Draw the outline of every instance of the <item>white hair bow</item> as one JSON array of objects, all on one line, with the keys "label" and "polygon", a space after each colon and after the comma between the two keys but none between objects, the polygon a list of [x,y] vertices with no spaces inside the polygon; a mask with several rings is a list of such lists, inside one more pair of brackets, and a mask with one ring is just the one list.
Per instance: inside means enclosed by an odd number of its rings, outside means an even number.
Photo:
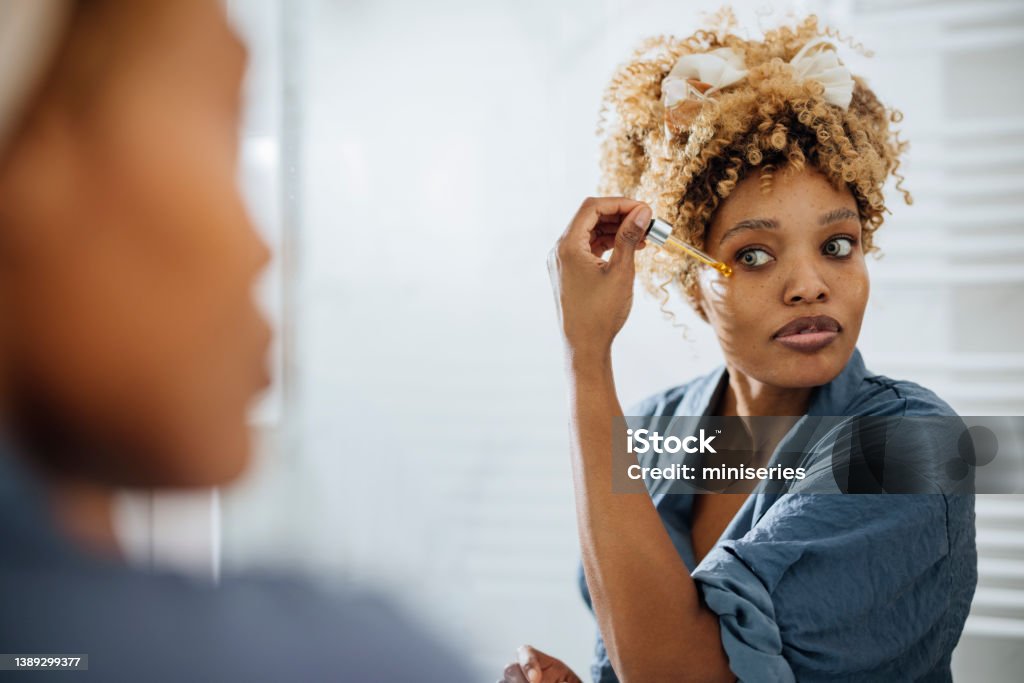
[{"label": "white hair bow", "polygon": [[[662,100],[666,133],[669,138],[691,124],[710,95],[744,79],[748,74],[742,56],[731,48],[723,47],[702,53],[682,55],[662,82]],[[827,102],[845,109],[851,101],[854,82],[848,69],[839,61],[834,44],[822,37],[806,43],[789,63],[798,82],[809,80],[821,82],[825,89],[824,97]]]},{"label": "white hair bow", "polygon": [[851,101],[854,84],[850,70],[839,60],[835,45],[826,39],[819,38],[805,44],[797,54],[791,59],[790,64],[794,70],[794,76],[797,81],[810,80],[820,82],[825,87],[824,99],[831,104],[847,109]]},{"label": "white hair bow", "polygon": [[707,95],[739,81],[747,75],[742,56],[732,49],[727,47],[714,49],[704,53],[682,55],[662,83],[662,97],[666,107],[672,107],[681,101],[687,99],[706,99]]}]

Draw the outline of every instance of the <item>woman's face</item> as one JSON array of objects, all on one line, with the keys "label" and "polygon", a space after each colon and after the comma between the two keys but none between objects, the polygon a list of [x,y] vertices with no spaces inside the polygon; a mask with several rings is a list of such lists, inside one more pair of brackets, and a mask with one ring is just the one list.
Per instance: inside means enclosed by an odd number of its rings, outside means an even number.
[{"label": "woman's face", "polygon": [[[244,468],[249,454],[247,408],[268,381],[265,357],[270,331],[254,304],[251,287],[268,259],[267,247],[255,233],[236,186],[240,89],[246,53],[230,29],[218,0],[99,3],[74,30],[68,53],[0,167],[0,302],[4,330],[0,336],[3,401],[12,421],[55,468],[120,485],[216,485],[232,479]],[[73,104],[84,92],[88,105],[83,111]],[[82,84],[83,72],[96,79]]]},{"label": "woman's face", "polygon": [[821,173],[807,167],[800,172],[775,171],[770,194],[762,194],[758,173],[743,179],[715,213],[705,244],[709,253],[732,267],[733,277],[725,278],[711,268],[700,269],[698,300],[716,333],[730,368],[768,385],[784,388],[805,388],[828,383],[840,373],[854,351],[869,293],[869,280],[861,244],[861,227],[854,197],[848,189],[836,190]]}]

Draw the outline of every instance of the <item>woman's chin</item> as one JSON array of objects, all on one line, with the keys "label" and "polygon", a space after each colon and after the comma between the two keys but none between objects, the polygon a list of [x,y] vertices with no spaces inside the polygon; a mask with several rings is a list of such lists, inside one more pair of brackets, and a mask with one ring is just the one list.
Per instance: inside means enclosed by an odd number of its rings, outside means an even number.
[{"label": "woman's chin", "polygon": [[197,474],[201,473],[204,482],[195,485],[206,487],[226,486],[231,484],[243,476],[248,469],[251,462],[251,444],[247,430],[244,437],[233,439],[231,444],[225,444],[224,449],[210,455],[210,459],[200,467],[196,468]]},{"label": "woman's chin", "polygon": [[241,425],[214,438],[207,438],[186,443],[165,456],[165,461],[159,472],[153,472],[153,486],[171,488],[208,488],[230,485],[245,474],[251,462],[251,440],[248,426]]},{"label": "woman's chin", "polygon": [[841,373],[853,350],[834,344],[812,352],[800,351],[783,347],[775,350],[771,364],[773,380],[768,382],[777,386],[789,388],[808,388],[827,384]]}]

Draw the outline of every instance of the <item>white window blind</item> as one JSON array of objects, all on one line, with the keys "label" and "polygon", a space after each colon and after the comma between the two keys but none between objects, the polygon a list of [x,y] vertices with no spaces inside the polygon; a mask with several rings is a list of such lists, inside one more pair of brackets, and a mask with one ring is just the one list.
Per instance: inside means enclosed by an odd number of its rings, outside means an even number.
[{"label": "white window blind", "polygon": [[[866,343],[879,351],[870,356],[874,370],[919,381],[947,399],[961,415],[1024,415],[1024,267],[1024,89],[1015,73],[1024,60],[1024,3],[1014,2],[862,1],[834,5],[853,35],[874,49],[886,69],[873,72],[884,99],[902,108],[907,115],[903,128],[912,146],[905,172],[916,201],[911,209],[898,208],[878,237],[888,256],[872,264],[873,290]],[[977,500],[978,587],[963,637],[954,656],[954,674],[966,680],[1019,681],[1020,654],[1024,639],[1024,495],[978,495]],[[1024,434],[1017,434],[1017,444],[1007,444],[998,457],[1020,458]]]}]

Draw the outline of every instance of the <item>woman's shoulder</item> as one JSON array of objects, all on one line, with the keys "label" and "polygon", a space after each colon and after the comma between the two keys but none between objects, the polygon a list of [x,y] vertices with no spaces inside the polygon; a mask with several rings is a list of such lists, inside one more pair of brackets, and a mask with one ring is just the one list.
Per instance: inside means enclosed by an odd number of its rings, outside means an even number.
[{"label": "woman's shoulder", "polygon": [[672,414],[685,395],[687,389],[692,383],[692,381],[685,384],[672,387],[648,396],[629,405],[625,411],[626,416],[639,416],[648,417],[661,415]]},{"label": "woman's shoulder", "polygon": [[[725,368],[721,366],[708,373],[695,377],[684,383],[659,391],[631,404],[624,414],[628,416],[643,416],[647,417],[682,414],[703,414],[705,406],[717,389]],[[679,410],[685,404],[687,410]]]},{"label": "woman's shoulder", "polygon": [[853,399],[845,415],[912,416],[957,416],[956,411],[934,391],[914,381],[894,378],[885,375],[868,372],[864,375],[858,391],[854,392]]}]

